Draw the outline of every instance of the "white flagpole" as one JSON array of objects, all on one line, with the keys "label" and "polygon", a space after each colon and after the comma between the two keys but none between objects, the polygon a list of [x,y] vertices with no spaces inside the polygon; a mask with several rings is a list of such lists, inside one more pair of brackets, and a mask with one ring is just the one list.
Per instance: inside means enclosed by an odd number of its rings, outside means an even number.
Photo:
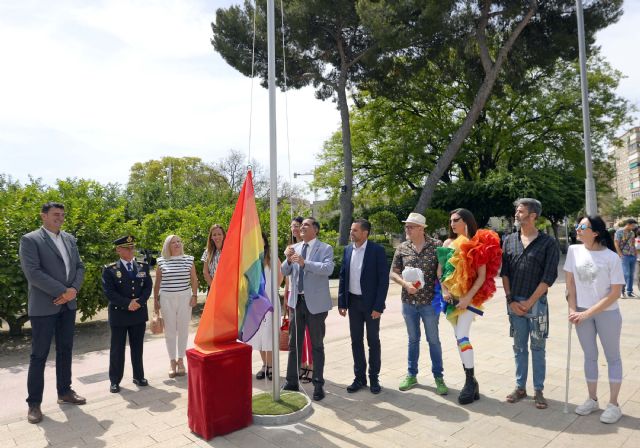
[{"label": "white flagpole", "polygon": [[273,314],[273,342],[272,347],[273,381],[273,401],[278,401],[280,397],[279,337],[280,328],[280,312],[278,274],[280,267],[278,263],[278,241],[277,218],[277,155],[275,79],[275,13],[273,0],[267,0],[267,9],[268,66],[269,114],[270,179],[270,233],[271,285],[270,295],[274,309]]}]

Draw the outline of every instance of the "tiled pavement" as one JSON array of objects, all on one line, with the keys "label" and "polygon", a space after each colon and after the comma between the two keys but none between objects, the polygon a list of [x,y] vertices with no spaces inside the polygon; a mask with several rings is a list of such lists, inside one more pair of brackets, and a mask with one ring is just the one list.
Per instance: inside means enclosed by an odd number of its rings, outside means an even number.
[{"label": "tiled pavement", "polygon": [[[278,427],[251,426],[240,431],[206,441],[191,433],[187,425],[186,378],[170,379],[166,377],[166,354],[162,338],[150,336],[145,346],[145,365],[151,386],[139,390],[125,379],[122,394],[109,394],[107,377],[108,351],[93,352],[74,358],[74,389],[88,398],[88,404],[78,407],[55,404],[55,373],[52,367],[47,368],[43,423],[34,426],[26,422],[26,365],[0,369],[0,447],[162,447],[199,446],[230,447],[383,447],[531,447],[629,448],[640,447],[640,340],[635,336],[640,328],[640,299],[620,300],[623,316],[622,350],[624,379],[620,398],[624,416],[615,426],[599,423],[599,413],[585,417],[574,415],[573,408],[587,397],[582,371],[582,354],[574,334],[572,341],[571,381],[569,414],[563,413],[567,347],[566,307],[564,300],[564,285],[560,280],[550,292],[551,331],[547,346],[547,378],[544,393],[550,401],[550,409],[536,410],[531,399],[515,404],[505,404],[504,397],[513,387],[514,366],[502,289],[488,305],[484,316],[473,323],[471,339],[476,353],[476,370],[481,392],[481,400],[467,406],[457,405],[457,394],[464,380],[452,330],[447,322],[441,321],[440,333],[444,352],[445,378],[451,390],[444,398],[435,394],[426,343],[422,341],[419,386],[406,393],[396,389],[406,370],[406,332],[400,311],[397,286],[391,288],[381,330],[383,357],[381,380],[384,392],[375,396],[365,390],[349,395],[345,389],[352,379],[352,363],[347,320],[339,316],[335,308],[330,313],[325,347],[327,356],[325,373],[327,396],[322,402],[314,403],[312,415],[299,423]],[[603,355],[600,364],[600,402],[607,403],[606,363]],[[254,391],[269,389],[271,383],[254,380]],[[254,372],[260,367],[259,356],[254,354]],[[285,365],[286,353],[281,352],[281,364]],[[125,375],[131,375],[128,362]]]}]

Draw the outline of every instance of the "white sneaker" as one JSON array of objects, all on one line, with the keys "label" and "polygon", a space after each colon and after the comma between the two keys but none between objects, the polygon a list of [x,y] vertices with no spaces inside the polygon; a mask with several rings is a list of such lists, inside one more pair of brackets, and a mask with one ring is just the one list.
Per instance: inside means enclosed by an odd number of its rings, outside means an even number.
[{"label": "white sneaker", "polygon": [[600,421],[604,423],[611,424],[615,423],[622,417],[622,413],[620,407],[609,403],[607,407],[600,417]]},{"label": "white sneaker", "polygon": [[583,404],[576,407],[575,409],[575,413],[579,415],[584,416],[589,415],[590,413],[599,409],[599,406],[597,401],[590,398],[588,398]]}]

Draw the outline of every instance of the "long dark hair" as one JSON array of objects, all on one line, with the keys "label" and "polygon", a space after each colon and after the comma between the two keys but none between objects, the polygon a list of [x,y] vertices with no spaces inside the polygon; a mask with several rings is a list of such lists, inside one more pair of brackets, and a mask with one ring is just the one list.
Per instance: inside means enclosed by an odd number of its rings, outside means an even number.
[{"label": "long dark hair", "polygon": [[[215,244],[212,240],[212,234],[215,229],[221,229],[223,236],[222,247],[226,238],[226,233],[223,227],[219,224],[215,224],[211,226],[208,236],[207,245],[207,257],[206,262],[208,266],[212,261],[218,250]],[[220,251],[223,250],[221,246]]]},{"label": "long dark hair", "polygon": [[[463,208],[459,208],[450,212],[450,218],[454,213],[460,216],[467,227],[468,238],[472,238],[476,234],[478,227],[477,223],[473,215],[469,210]],[[458,236],[454,233],[449,222],[448,232],[450,239],[454,239]]]},{"label": "long dark hair", "polygon": [[615,252],[616,252],[613,240],[603,220],[598,214],[594,216],[588,216],[582,217],[578,219],[578,223],[585,218],[589,221],[591,229],[596,234],[595,238],[595,242]]},{"label": "long dark hair", "polygon": [[[303,217],[299,216],[298,216],[294,218],[293,219],[291,222],[297,222],[301,225],[303,223],[304,219]],[[290,232],[290,244],[293,244],[297,242],[297,239],[294,237],[293,232]]]}]

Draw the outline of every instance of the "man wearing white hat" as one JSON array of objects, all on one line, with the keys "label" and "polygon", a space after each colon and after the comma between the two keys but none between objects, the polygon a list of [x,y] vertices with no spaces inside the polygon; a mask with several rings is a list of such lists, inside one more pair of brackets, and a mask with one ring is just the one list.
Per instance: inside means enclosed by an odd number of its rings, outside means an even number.
[{"label": "man wearing white hat", "polygon": [[[434,297],[438,262],[435,249],[443,243],[425,235],[426,221],[425,217],[418,213],[410,213],[409,217],[404,221],[407,240],[398,246],[394,255],[390,275],[390,279],[403,287],[401,296],[403,316],[407,327],[408,337],[408,372],[406,378],[400,383],[399,390],[404,391],[417,385],[418,364],[421,334],[420,323],[422,321],[429,346],[432,370],[436,385],[436,393],[446,395],[448,390],[443,377],[442,347],[439,338],[439,313],[436,313],[431,304]],[[403,277],[404,268],[419,268],[424,277],[424,284],[411,283]]]}]

